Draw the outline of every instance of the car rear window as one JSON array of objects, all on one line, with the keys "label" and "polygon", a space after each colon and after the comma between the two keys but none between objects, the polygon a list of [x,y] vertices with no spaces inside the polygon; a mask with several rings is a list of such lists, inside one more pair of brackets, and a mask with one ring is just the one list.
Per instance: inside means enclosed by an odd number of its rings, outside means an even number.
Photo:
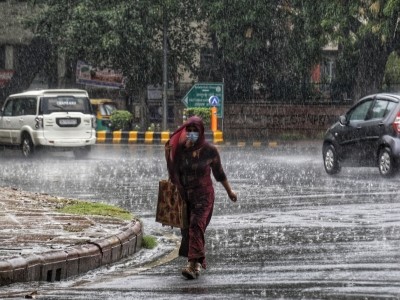
[{"label": "car rear window", "polygon": [[40,105],[40,114],[48,114],[58,112],[80,112],[86,114],[92,114],[92,110],[90,100],[86,97],[62,96],[55,97],[42,97]]}]

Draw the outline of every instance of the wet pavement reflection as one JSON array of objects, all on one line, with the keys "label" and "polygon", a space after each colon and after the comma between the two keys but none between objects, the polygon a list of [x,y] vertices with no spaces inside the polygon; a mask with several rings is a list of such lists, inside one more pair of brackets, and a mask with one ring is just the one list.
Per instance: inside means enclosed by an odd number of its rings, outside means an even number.
[{"label": "wet pavement reflection", "polygon": [[[238,193],[238,203],[231,203],[220,185],[216,185],[216,200],[213,218],[207,232],[207,257],[209,267],[198,280],[189,281],[182,278],[179,271],[184,264],[184,258],[177,258],[150,268],[136,269],[141,266],[140,258],[148,259],[149,255],[144,251],[131,260],[66,282],[15,285],[6,289],[15,294],[38,289],[38,299],[187,299],[246,299],[257,298],[304,299],[343,299],[400,298],[400,197],[398,190],[400,175],[390,179],[381,178],[377,168],[344,168],[338,176],[328,176],[323,169],[320,145],[316,143],[263,148],[220,146],[221,157],[232,186]],[[167,177],[162,145],[98,145],[86,160],[77,160],[69,153],[43,154],[31,161],[22,160],[17,152],[5,151],[0,153],[0,185],[18,187],[28,191],[41,192],[59,196],[112,203],[132,211],[144,221],[146,233],[158,236],[162,250],[172,251],[179,234],[178,230],[165,228],[154,222],[158,180]],[[172,235],[170,240],[163,235]]]}]

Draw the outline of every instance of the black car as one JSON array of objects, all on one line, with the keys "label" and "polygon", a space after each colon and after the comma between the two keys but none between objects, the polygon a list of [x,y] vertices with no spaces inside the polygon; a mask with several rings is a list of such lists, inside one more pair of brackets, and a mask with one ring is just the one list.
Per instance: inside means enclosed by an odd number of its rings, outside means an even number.
[{"label": "black car", "polygon": [[340,172],[342,166],[362,166],[367,167],[374,166],[378,166],[381,175],[385,177],[389,177],[395,174],[398,168],[400,160],[400,94],[388,93],[381,93],[367,96],[361,99],[353,106],[348,111],[345,115],[340,116],[338,121],[328,129],[325,135],[322,149],[324,165],[326,172],[331,175]]}]

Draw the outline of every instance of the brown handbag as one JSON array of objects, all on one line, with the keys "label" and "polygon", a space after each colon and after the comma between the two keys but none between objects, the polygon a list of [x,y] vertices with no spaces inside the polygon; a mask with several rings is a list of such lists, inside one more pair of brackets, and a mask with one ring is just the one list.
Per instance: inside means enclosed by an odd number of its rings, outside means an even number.
[{"label": "brown handbag", "polygon": [[177,187],[169,180],[161,180],[159,183],[159,187],[157,207],[156,214],[156,221],[163,225],[174,227],[183,228],[187,228],[188,224],[187,215],[187,207],[186,203],[182,198]]}]

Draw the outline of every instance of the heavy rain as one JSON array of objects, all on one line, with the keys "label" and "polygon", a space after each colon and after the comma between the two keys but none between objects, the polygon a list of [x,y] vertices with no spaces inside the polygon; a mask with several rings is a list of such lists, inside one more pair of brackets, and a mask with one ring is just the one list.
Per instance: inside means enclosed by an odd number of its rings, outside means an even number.
[{"label": "heavy rain", "polygon": [[[157,238],[156,249],[144,249],[117,262],[62,281],[13,283],[0,288],[0,298],[83,299],[400,299],[400,200],[397,175],[400,153],[400,98],[381,93],[398,92],[400,87],[399,20],[400,4],[395,1],[280,1],[172,0],[100,1],[0,0],[0,186],[61,197],[111,204],[130,211],[143,222],[145,234]],[[192,115],[200,115],[205,123],[207,139],[216,145],[231,186],[238,196],[238,202],[231,202],[222,186],[213,179],[216,195],[212,219],[206,233],[207,267],[196,280],[185,280],[181,271],[187,260],[178,255],[181,231],[158,224],[155,219],[159,180],[168,178],[164,152],[164,139]],[[53,115],[44,113],[43,104],[46,93],[65,93],[52,89],[79,89],[86,94],[87,105],[80,111],[65,111],[65,104],[78,102],[68,100]],[[360,146],[363,139],[379,148],[368,158],[380,167],[340,167],[347,154],[364,154],[367,148]],[[338,151],[344,142],[336,139],[340,132],[325,133],[341,116],[338,128],[355,130],[347,134],[358,150]],[[354,119],[346,112],[367,94],[370,106]],[[30,101],[35,112],[26,113],[25,100]],[[89,137],[80,140],[74,125]],[[55,139],[44,138],[50,131]],[[40,96],[21,92],[39,93],[47,90]],[[367,121],[367,129],[361,126],[361,121]]]},{"label": "heavy rain", "polygon": [[[267,149],[221,146],[220,150],[226,171],[239,197],[238,203],[231,203],[220,186],[216,184],[216,200],[213,219],[207,231],[207,252],[209,267],[196,282],[184,280],[179,271],[185,260],[173,254],[180,232],[154,222],[158,180],[167,176],[162,146],[144,145],[97,146],[87,160],[77,160],[67,154],[51,154],[27,162],[21,161],[17,154],[6,150],[2,159],[1,183],[37,192],[54,193],[61,196],[112,203],[132,211],[144,221],[146,234],[157,236],[160,245],[154,250],[142,250],[135,256],[107,268],[101,268],[83,276],[56,283],[40,283],[18,284],[3,288],[1,295],[21,295],[37,289],[40,299],[114,298],[119,299],[179,299],[183,297],[232,299],[237,298],[327,298],[331,299],[394,298],[399,296],[398,288],[399,209],[396,177],[390,180],[379,178],[377,168],[349,168],[336,177],[331,177],[325,173],[320,155],[320,144],[312,141],[310,145],[299,143]],[[23,167],[15,169],[16,162],[21,162]],[[245,164],[240,158],[245,154],[247,158]]]}]

